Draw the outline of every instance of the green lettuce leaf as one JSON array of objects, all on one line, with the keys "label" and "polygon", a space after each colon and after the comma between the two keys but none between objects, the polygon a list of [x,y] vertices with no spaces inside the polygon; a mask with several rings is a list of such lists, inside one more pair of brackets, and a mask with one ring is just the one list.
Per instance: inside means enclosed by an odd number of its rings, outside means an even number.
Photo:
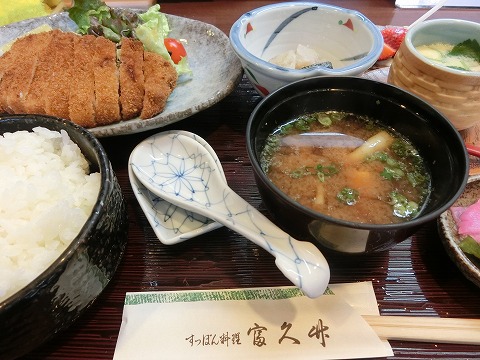
[{"label": "green lettuce leaf", "polygon": [[105,19],[110,19],[111,17],[110,9],[103,1],[99,0],[74,0],[74,6],[68,10],[69,16],[77,25],[79,28],[78,32],[82,34],[87,34],[92,24],[91,18],[97,18],[100,23]]},{"label": "green lettuce leaf", "polygon": [[172,64],[179,75],[192,73],[186,57],[177,64],[173,62],[164,44],[164,39],[168,36],[170,29],[166,15],[160,12],[160,5],[157,4],[151,7],[144,13],[136,15],[126,11],[115,11],[107,5],[102,0],[75,0],[73,7],[68,10],[70,18],[78,25],[78,32],[81,34],[93,34],[97,36],[103,36],[116,43],[120,42],[122,36],[136,38],[143,43],[145,50],[159,54]]},{"label": "green lettuce leaf", "polygon": [[170,29],[167,18],[164,14],[160,12],[160,5],[156,4],[148,9],[145,13],[137,15],[141,21],[139,25],[136,27],[135,32],[136,37],[142,42],[146,50],[152,52],[159,54],[171,63],[175,68],[179,75],[192,73],[186,58],[183,58],[177,65],[173,62],[164,44],[164,41],[168,36]]}]

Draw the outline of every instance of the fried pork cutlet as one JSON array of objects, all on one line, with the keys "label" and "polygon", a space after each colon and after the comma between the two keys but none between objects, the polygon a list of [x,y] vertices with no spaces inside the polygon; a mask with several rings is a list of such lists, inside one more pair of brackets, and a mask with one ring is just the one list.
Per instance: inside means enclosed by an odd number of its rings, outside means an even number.
[{"label": "fried pork cutlet", "polygon": [[60,32],[55,34],[50,46],[51,55],[54,61],[51,65],[51,72],[48,87],[48,91],[44,94],[45,98],[45,113],[62,118],[69,118],[69,104],[70,82],[72,78],[74,48],[73,45],[73,33]]},{"label": "fried pork cutlet", "polygon": [[95,36],[91,35],[77,36],[74,39],[74,61],[71,81],[70,85],[69,106],[69,119],[81,126],[89,128],[96,126],[95,115],[95,97],[94,76],[94,62],[92,57],[90,51],[94,46],[95,40]]},{"label": "fried pork cutlet", "polygon": [[8,105],[6,100],[6,96],[8,88],[9,82],[3,80],[7,78],[5,76],[9,69],[15,62],[16,58],[21,52],[8,52],[1,57],[0,58],[0,113],[7,113]]},{"label": "fried pork cutlet", "polygon": [[5,76],[5,80],[9,85],[6,96],[6,102],[9,110],[14,113],[25,113],[25,104],[35,71],[37,62],[38,54],[49,42],[51,37],[51,33],[42,33],[39,37],[26,36],[23,40],[22,56],[16,59],[15,66],[9,70]]},{"label": "fried pork cutlet", "polygon": [[[14,98],[25,99],[25,94],[29,86],[29,76],[25,76],[25,72],[31,70],[32,66],[28,64],[35,62],[36,56],[33,56],[29,49],[35,46],[37,42],[34,37],[26,36],[17,40],[12,46],[11,50],[4,54],[0,59],[0,107],[3,112],[12,113],[19,109],[12,108],[12,103],[15,102]],[[40,38],[39,42],[43,41]]]},{"label": "fried pork cutlet", "polygon": [[120,86],[120,101],[122,116],[123,119],[133,118],[139,115],[143,107],[144,89],[144,83],[143,62],[144,54],[143,45],[140,41],[129,38],[123,37],[121,43],[119,72]]},{"label": "fried pork cutlet", "polygon": [[103,125],[112,123],[120,120],[119,91],[119,87],[118,70],[116,62],[116,47],[114,43],[103,37],[96,37],[94,47],[94,70],[95,104],[95,120],[98,125]]},{"label": "fried pork cutlet", "polygon": [[4,109],[3,100],[2,102],[3,99],[1,95],[2,81],[4,74],[7,70],[9,66],[11,57],[14,57],[13,53],[8,52],[1,57],[0,58],[0,113],[6,113],[6,109]]},{"label": "fried pork cutlet", "polygon": [[65,118],[87,128],[101,125],[105,125],[139,116],[143,119],[150,118],[162,112],[171,93],[176,86],[177,74],[173,66],[160,55],[144,51],[142,43],[132,39],[122,39],[118,58],[116,44],[103,37],[83,36],[58,30],[53,30],[46,33],[31,34],[16,41],[8,52],[0,56],[0,112],[44,114]]},{"label": "fried pork cutlet", "polygon": [[168,97],[176,86],[177,78],[177,74],[173,66],[166,60],[162,57],[156,54],[148,52],[144,52],[144,65],[143,69],[145,78],[145,92],[143,102],[143,108],[140,115],[140,118],[145,119],[150,118],[161,112],[165,107]]},{"label": "fried pork cutlet", "polygon": [[[45,39],[46,43],[42,50],[38,54],[36,61],[36,65],[35,72],[33,76],[25,103],[25,113],[40,114],[46,114],[45,104],[46,100],[45,95],[49,90],[49,81],[51,73],[52,64],[51,49],[51,45],[61,31],[59,30],[51,30],[49,39]],[[10,52],[13,51],[13,46],[17,43],[14,43]],[[34,34],[35,37],[41,34]]]}]

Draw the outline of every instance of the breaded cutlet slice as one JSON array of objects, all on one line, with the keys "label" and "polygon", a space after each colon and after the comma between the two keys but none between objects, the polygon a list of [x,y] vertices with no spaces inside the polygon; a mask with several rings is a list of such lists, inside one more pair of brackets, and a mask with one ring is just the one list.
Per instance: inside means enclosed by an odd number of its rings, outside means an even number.
[{"label": "breaded cutlet slice", "polygon": [[61,31],[57,29],[51,31],[50,41],[46,45],[39,53],[37,57],[35,72],[24,104],[26,113],[37,114],[46,114],[45,105],[45,99],[46,101],[45,93],[49,91],[49,81],[51,73],[53,60],[51,48],[51,44],[53,40]]},{"label": "breaded cutlet slice", "polygon": [[18,61],[21,61],[25,52],[28,51],[28,47],[31,46],[31,39],[26,37],[21,37],[13,43],[9,51],[2,55],[0,59],[0,112],[6,112],[11,113],[12,111],[9,107],[8,102],[8,98],[9,90],[11,83],[11,78],[13,77],[16,67]]},{"label": "breaded cutlet slice", "polygon": [[6,113],[7,111],[6,92],[8,88],[8,82],[3,82],[4,75],[8,70],[10,66],[14,63],[14,59],[17,54],[9,51],[4,54],[0,57],[0,113]]},{"label": "breaded cutlet slice", "polygon": [[103,37],[97,37],[95,40],[94,63],[95,95],[95,120],[98,125],[105,125],[120,121],[119,88],[118,70],[116,62],[116,45],[111,41]]},{"label": "breaded cutlet slice", "polygon": [[144,65],[143,67],[145,92],[143,102],[143,108],[139,118],[148,119],[162,112],[166,105],[167,100],[176,85],[177,79],[177,73],[174,67],[166,60],[162,56],[146,51],[144,54]]},{"label": "breaded cutlet slice", "polygon": [[34,77],[37,64],[38,55],[50,42],[52,34],[51,32],[45,32],[34,35],[27,35],[24,40],[25,44],[21,50],[22,55],[16,61],[15,67],[10,69],[6,79],[9,83],[9,88],[7,94],[7,103],[9,112],[16,113],[25,113],[26,109],[25,104],[29,89]]},{"label": "breaded cutlet slice", "polygon": [[122,37],[120,55],[119,77],[120,81],[120,101],[122,117],[123,120],[131,119],[139,115],[143,107],[144,87],[143,61],[144,51],[142,42],[137,40],[125,37]]},{"label": "breaded cutlet slice", "polygon": [[72,76],[70,83],[69,108],[69,119],[79,125],[88,128],[96,126],[95,117],[95,111],[94,68],[93,70],[94,62],[93,55],[95,40],[95,36],[91,35],[86,35],[82,36],[75,36],[74,41],[74,48]]},{"label": "breaded cutlet slice", "polygon": [[61,118],[68,119],[69,115],[69,104],[70,82],[72,79],[73,59],[73,41],[76,34],[69,32],[59,32],[53,34],[53,38],[50,44],[50,49],[53,62],[50,66],[51,75],[49,79],[47,92],[44,92],[45,100],[45,112],[50,115],[56,116]]}]

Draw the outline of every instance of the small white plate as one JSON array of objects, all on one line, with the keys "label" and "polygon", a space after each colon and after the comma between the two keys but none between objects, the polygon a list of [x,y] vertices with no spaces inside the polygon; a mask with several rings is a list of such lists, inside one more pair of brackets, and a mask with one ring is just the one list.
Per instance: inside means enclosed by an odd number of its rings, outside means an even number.
[{"label": "small white plate", "polygon": [[[446,210],[440,217],[438,221],[442,242],[448,254],[453,261],[464,275],[464,276],[475,284],[480,287],[480,259],[477,259],[472,256],[468,256],[460,249],[459,244],[461,240],[458,234],[457,227],[450,210]],[[453,206],[469,206],[476,202],[480,197],[480,175],[470,176],[465,190]]]},{"label": "small white plate", "polygon": [[[189,64],[192,70],[192,77],[182,75],[177,86],[169,98],[163,112],[152,118],[144,120],[137,118],[105,126],[100,126],[88,130],[98,137],[102,137],[135,133],[165,126],[186,118],[207,108],[217,103],[233,91],[240,81],[243,73],[240,62],[231,48],[228,37],[220,30],[212,25],[199,21],[167,14],[171,32],[168,36],[182,40],[186,48]],[[64,12],[54,15],[26,20],[0,27],[0,47],[27,32],[44,24],[66,31],[74,31],[78,26],[69,18],[68,13]]]},{"label": "small white plate", "polygon": [[[146,189],[133,172],[130,165],[130,158],[128,168],[130,183],[137,200],[145,214],[157,237],[163,244],[170,245],[178,243],[221,227],[222,225],[196,213],[178,207],[168,202]],[[193,138],[207,148],[216,162],[221,163],[216,154],[207,142],[202,138],[195,134],[185,131],[169,131],[164,134],[179,134]],[[218,166],[219,169],[225,179],[222,167]]]}]

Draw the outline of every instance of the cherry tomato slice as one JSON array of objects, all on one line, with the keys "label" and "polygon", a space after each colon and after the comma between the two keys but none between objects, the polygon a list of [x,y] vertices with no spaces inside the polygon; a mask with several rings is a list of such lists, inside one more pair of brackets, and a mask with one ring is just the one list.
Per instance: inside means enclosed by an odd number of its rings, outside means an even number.
[{"label": "cherry tomato slice", "polygon": [[164,43],[166,48],[169,53],[172,60],[175,64],[178,64],[183,57],[186,57],[186,51],[182,43],[179,41],[175,39],[171,38],[165,38]]}]

